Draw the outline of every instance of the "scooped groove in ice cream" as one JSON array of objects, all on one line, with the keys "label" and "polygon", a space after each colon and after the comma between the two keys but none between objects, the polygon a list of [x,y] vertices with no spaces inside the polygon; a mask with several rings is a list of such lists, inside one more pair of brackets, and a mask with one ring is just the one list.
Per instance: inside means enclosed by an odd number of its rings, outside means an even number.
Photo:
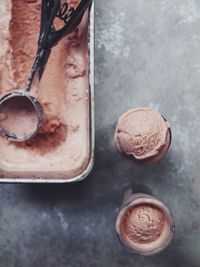
[{"label": "scooped groove in ice cream", "polygon": [[147,195],[137,194],[135,198],[134,195],[129,197],[134,199],[129,204],[124,206],[120,211],[117,218],[116,225],[116,230],[119,237],[122,242],[129,250],[137,252],[144,255],[151,255],[159,252],[165,248],[170,242],[172,238],[173,226],[172,219],[168,210],[164,204],[155,198]]},{"label": "scooped groove in ice cream", "polygon": [[115,144],[119,152],[126,157],[133,160],[138,163],[153,163],[161,159],[166,153],[170,145],[171,139],[171,133],[169,124],[160,113],[151,108],[136,108],[128,111],[121,116],[118,121],[115,133]]}]

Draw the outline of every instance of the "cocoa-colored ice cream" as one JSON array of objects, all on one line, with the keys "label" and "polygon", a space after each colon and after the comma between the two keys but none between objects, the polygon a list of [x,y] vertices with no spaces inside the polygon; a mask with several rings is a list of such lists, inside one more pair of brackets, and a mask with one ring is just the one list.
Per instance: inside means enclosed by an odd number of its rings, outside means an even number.
[{"label": "cocoa-colored ice cream", "polygon": [[[24,178],[34,177],[35,178],[72,178],[82,173],[86,168],[90,159],[89,106],[88,63],[88,12],[84,17],[79,27],[71,34],[65,37],[53,50],[39,88],[36,88],[30,92],[39,100],[43,107],[45,116],[44,124],[39,133],[32,140],[19,144],[14,143],[7,140],[2,136],[0,138],[0,173],[1,177]],[[33,63],[36,52],[40,25],[41,1],[7,0],[2,0],[0,10],[0,97],[10,92],[20,90],[24,87],[27,78]],[[69,6],[76,6],[79,0],[67,0]],[[60,27],[59,21],[56,21],[56,27]],[[22,127],[20,131],[27,130]]]},{"label": "cocoa-colored ice cream", "polygon": [[162,202],[151,196],[144,194],[131,194],[130,197],[130,202],[124,206],[122,208],[118,215],[116,223],[116,230],[120,239],[125,246],[130,250],[146,255],[154,254],[160,251],[166,247],[169,243],[171,241],[173,228],[172,224],[172,220],[168,210]]},{"label": "cocoa-colored ice cream", "polygon": [[158,239],[161,235],[164,229],[165,217],[160,209],[154,206],[146,204],[142,204],[131,208],[127,211],[123,218],[121,225],[123,233],[124,234],[126,235],[130,242],[137,245],[138,244],[144,244],[153,242]]},{"label": "cocoa-colored ice cream", "polygon": [[138,163],[153,163],[161,159],[166,153],[169,147],[171,140],[171,133],[169,124],[160,113],[156,111],[151,108],[138,108],[130,110],[122,115],[119,119],[117,125],[114,138],[115,144],[118,150],[121,154],[127,158],[132,160]]}]

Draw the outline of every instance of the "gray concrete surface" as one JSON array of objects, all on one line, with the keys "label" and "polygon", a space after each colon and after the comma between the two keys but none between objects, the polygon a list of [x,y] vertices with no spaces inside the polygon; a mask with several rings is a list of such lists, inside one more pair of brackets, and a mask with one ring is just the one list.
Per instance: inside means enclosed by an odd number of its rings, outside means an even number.
[{"label": "gray concrete surface", "polygon": [[[96,55],[95,60],[96,80],[96,157],[94,169],[88,179],[81,183],[72,185],[0,185],[0,267],[162,267],[200,267],[200,117],[200,2],[196,0],[96,0]],[[176,226],[176,232],[173,242],[167,250],[159,255],[147,258],[130,254],[122,249],[116,239],[114,231],[114,224],[116,213],[124,193],[130,186],[135,191],[148,191],[160,198],[166,203],[173,213]],[[173,140],[171,148],[166,158],[154,166],[143,167],[133,166],[121,158],[115,151],[112,140],[117,119],[120,114],[130,108],[140,106],[151,106],[160,110],[172,124]]]}]

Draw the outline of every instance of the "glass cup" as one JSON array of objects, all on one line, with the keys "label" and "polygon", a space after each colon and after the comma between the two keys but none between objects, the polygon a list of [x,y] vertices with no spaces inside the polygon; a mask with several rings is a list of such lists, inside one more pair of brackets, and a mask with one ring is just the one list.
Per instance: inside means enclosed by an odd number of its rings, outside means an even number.
[{"label": "glass cup", "polygon": [[122,245],[131,252],[134,252],[145,256],[152,255],[156,254],[162,251],[168,246],[172,239],[175,227],[174,226],[172,217],[168,209],[163,202],[154,197],[154,196],[142,193],[133,193],[129,191],[125,195],[120,209],[117,216],[116,223],[115,227],[118,238]]}]

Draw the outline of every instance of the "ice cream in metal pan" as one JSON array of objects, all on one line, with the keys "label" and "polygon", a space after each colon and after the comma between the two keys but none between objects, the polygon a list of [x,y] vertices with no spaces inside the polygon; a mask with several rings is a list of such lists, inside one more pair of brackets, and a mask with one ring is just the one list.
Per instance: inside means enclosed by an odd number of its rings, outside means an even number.
[{"label": "ice cream in metal pan", "polygon": [[[0,136],[0,182],[68,182],[81,180],[87,175],[92,166],[93,158],[94,136],[93,93],[93,13],[94,11],[93,6],[90,10],[84,14],[82,21],[79,25],[73,32],[62,39],[59,43],[52,51],[42,79],[39,84],[39,88],[31,88],[31,96],[36,97],[42,106],[44,113],[43,122],[37,134],[30,140],[23,142],[13,142],[7,139],[3,136]],[[37,43],[40,24],[41,1],[32,1],[16,0],[8,1],[6,0],[1,2],[0,17],[0,95],[2,97],[14,91],[21,93],[19,88],[23,88],[27,77],[31,68],[37,49]],[[67,2],[70,8],[78,5],[80,1],[72,1],[68,0]],[[35,123],[35,118],[28,112],[29,118],[28,123]],[[20,131],[24,131],[23,127],[29,127],[29,125],[20,123]],[[28,114],[21,113],[20,118]],[[66,2],[62,0],[62,4]]]}]

